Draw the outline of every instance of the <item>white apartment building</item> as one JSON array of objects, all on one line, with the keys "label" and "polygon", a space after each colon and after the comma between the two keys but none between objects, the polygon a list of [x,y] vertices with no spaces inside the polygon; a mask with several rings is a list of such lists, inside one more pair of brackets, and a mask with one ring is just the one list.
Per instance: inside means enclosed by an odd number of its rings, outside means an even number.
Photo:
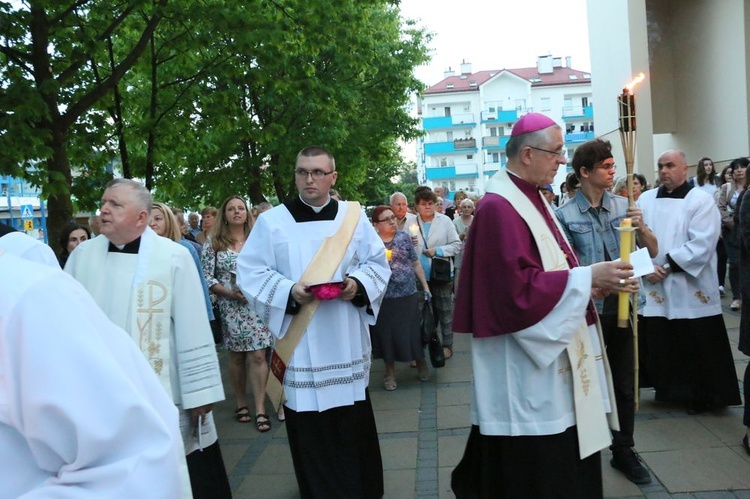
[{"label": "white apartment building", "polygon": [[[646,79],[635,88],[637,116],[637,129],[635,169],[653,180],[658,156],[665,150],[675,148],[685,150],[689,164],[695,165],[702,156],[711,157],[719,168],[733,159],[750,154],[748,75],[750,67],[750,0],[587,0],[587,10],[592,70],[597,76],[593,86],[593,96],[597,103],[597,122],[600,132],[617,128],[617,96],[634,75],[644,71]],[[619,135],[606,136],[619,149],[615,154],[616,163],[623,164]]]},{"label": "white apartment building", "polygon": [[[485,70],[473,73],[469,63],[462,62],[458,76],[448,69],[443,80],[427,89],[418,101],[418,111],[425,135],[417,141],[417,164],[420,183],[434,187],[441,186],[451,193],[461,190],[477,195],[484,193],[484,184],[498,169],[504,167],[507,161],[505,148],[514,124],[522,116],[531,111],[546,114],[563,128],[570,158],[577,145],[594,137],[594,123],[591,74],[570,68],[570,57],[564,58],[547,55],[539,57],[535,67],[511,69]],[[560,168],[554,186],[556,192],[570,169]]]}]

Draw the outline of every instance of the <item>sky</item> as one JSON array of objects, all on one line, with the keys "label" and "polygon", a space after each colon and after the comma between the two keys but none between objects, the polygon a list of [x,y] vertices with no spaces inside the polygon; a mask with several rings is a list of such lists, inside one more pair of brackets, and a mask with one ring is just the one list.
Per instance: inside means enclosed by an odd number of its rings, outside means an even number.
[{"label": "sky", "polygon": [[428,65],[417,67],[416,76],[428,85],[434,85],[443,79],[443,73],[449,66],[458,74],[462,60],[472,63],[472,72],[494,69],[529,67],[536,66],[537,56],[551,54],[558,57],[572,56],[572,68],[590,72],[590,61],[586,9],[586,0],[468,0],[447,2],[431,0],[400,0],[402,18],[417,20],[418,24],[434,34],[430,45],[432,60]]}]

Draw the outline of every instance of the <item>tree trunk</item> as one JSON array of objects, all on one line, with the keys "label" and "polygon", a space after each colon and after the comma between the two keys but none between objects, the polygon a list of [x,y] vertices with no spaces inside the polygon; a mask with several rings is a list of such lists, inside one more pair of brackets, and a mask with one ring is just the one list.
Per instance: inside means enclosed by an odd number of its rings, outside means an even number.
[{"label": "tree trunk", "polygon": [[57,255],[60,249],[59,238],[64,227],[72,220],[73,208],[69,190],[72,180],[67,149],[67,130],[58,126],[53,126],[51,132],[51,138],[48,144],[53,152],[52,157],[46,163],[49,174],[49,183],[53,186],[47,202],[47,227],[49,243]]}]

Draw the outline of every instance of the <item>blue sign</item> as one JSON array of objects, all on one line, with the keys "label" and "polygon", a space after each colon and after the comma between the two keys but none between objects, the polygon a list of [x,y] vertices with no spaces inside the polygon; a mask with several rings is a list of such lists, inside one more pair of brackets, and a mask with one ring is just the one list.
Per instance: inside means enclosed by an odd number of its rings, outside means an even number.
[{"label": "blue sign", "polygon": [[34,210],[33,205],[28,204],[28,205],[20,205],[21,217],[24,219],[33,219],[34,217]]}]

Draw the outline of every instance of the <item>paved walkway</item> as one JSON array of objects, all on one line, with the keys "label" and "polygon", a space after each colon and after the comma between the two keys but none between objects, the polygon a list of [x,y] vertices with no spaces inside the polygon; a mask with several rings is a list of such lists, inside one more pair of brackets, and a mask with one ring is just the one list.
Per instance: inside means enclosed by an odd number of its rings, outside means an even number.
[{"label": "paved walkway", "polygon": [[[469,340],[466,335],[455,335],[455,353],[444,368],[432,372],[432,380],[423,383],[417,379],[416,370],[405,364],[397,364],[398,390],[388,393],[382,388],[383,363],[375,360],[371,376],[370,390],[379,432],[384,469],[385,498],[451,498],[450,474],[462,455],[469,432],[468,416],[471,391]],[[636,416],[635,445],[654,478],[653,484],[639,487],[609,467],[609,451],[602,452],[605,497],[690,498],[750,498],[750,458],[741,446],[743,432],[742,407],[732,407],[721,412],[689,417],[682,408],[654,402],[653,391],[645,388],[641,393],[641,408]],[[274,419],[272,431],[260,435],[252,424],[238,424],[233,419],[234,404],[231,398],[231,388],[226,385],[228,400],[218,405],[215,411],[223,453],[235,498],[298,498],[298,494],[284,426]],[[728,300],[724,300],[725,317],[734,354],[738,380],[742,380],[747,358],[737,351],[739,314],[728,310]],[[226,380],[226,355],[221,358]]]}]

